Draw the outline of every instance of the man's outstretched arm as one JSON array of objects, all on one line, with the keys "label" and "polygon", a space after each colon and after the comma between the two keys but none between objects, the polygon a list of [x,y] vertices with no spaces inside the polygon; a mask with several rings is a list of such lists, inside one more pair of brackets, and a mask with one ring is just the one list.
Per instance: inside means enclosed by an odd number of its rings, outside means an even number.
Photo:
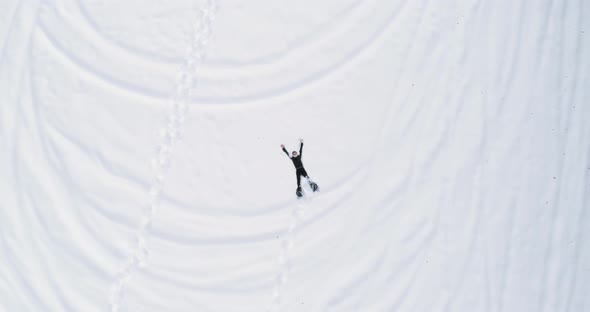
[{"label": "man's outstretched arm", "polygon": [[300,139],[300,148],[299,155],[302,156],[303,141],[303,139]]},{"label": "man's outstretched arm", "polygon": [[290,157],[289,154],[284,145],[281,145],[281,147],[285,154],[289,157]]}]

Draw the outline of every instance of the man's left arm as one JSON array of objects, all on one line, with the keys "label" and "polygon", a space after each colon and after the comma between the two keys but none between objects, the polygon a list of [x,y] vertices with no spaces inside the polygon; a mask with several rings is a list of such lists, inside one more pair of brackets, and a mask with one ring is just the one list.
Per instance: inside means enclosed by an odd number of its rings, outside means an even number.
[{"label": "man's left arm", "polygon": [[300,152],[299,150],[300,157],[302,154],[303,145],[303,141],[301,138],[300,140]]}]

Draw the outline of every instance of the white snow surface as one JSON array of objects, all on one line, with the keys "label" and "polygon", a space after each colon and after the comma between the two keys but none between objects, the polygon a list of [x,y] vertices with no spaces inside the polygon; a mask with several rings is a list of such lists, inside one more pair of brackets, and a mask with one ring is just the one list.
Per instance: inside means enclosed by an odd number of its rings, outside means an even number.
[{"label": "white snow surface", "polygon": [[[0,5],[0,311],[554,311],[590,311],[590,7],[589,1],[461,0],[188,1],[40,0],[1,0]],[[298,138],[304,138],[303,162],[321,190],[296,198],[294,167],[279,147],[298,150]]]}]

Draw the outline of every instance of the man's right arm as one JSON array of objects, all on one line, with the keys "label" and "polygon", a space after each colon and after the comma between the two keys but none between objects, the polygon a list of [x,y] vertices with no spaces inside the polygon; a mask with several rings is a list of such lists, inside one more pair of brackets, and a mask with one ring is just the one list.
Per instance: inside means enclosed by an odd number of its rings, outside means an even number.
[{"label": "man's right arm", "polygon": [[289,157],[290,157],[288,152],[284,146],[285,145],[281,145],[283,152]]}]

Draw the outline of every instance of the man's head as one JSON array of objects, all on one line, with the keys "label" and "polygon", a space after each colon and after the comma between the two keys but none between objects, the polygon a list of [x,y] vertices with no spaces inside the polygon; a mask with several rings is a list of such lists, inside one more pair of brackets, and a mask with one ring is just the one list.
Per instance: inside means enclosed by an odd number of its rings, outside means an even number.
[{"label": "man's head", "polygon": [[292,152],[292,157],[296,157],[297,156],[297,152],[295,151]]}]

